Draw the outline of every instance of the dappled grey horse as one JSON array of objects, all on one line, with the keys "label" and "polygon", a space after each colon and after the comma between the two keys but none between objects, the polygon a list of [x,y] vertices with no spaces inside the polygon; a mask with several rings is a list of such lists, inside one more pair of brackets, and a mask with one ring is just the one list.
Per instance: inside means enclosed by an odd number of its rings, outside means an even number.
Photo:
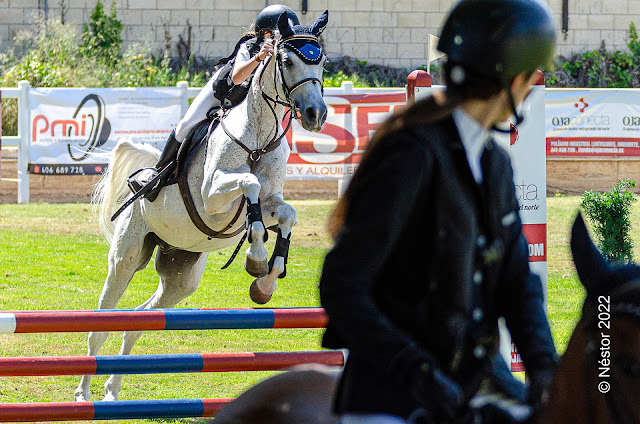
[{"label": "dappled grey horse", "polygon": [[[219,125],[211,125],[203,148],[193,150],[189,155],[190,165],[178,176],[178,183],[164,187],[154,203],[144,199],[136,200],[112,222],[111,217],[128,198],[127,177],[138,168],[155,165],[161,153],[155,149],[122,139],[116,146],[107,172],[97,186],[94,199],[100,206],[101,227],[111,245],[108,256],[108,272],[98,305],[102,310],[115,308],[136,272],[146,267],[156,247],[155,268],[160,277],[157,291],[138,308],[171,308],[196,290],[204,273],[208,252],[238,244],[246,232],[250,245],[246,252],[245,269],[256,278],[251,286],[250,295],[256,303],[267,303],[277,286],[277,278],[285,276],[290,235],[296,220],[296,210],[282,199],[286,169],[286,153],[281,147],[283,133],[281,124],[288,109],[306,130],[319,131],[326,118],[327,109],[323,99],[322,80],[323,66],[326,59],[318,40],[328,21],[327,11],[310,27],[290,26],[285,13],[280,18],[278,24],[280,36],[275,46],[274,56],[256,70],[246,100],[218,119]],[[105,400],[117,400],[121,385],[122,375],[111,375],[105,385]],[[90,332],[88,338],[88,355],[96,355],[108,336],[107,332]],[[124,333],[120,354],[129,354],[142,331],[129,331]],[[266,229],[271,227],[277,231],[277,240],[271,260],[264,245]],[[78,401],[89,400],[90,376],[84,376],[74,394]]]}]

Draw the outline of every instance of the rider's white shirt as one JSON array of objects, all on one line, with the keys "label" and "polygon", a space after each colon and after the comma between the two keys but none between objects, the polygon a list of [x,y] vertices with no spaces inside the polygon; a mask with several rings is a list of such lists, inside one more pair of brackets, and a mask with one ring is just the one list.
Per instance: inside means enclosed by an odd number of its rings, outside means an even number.
[{"label": "rider's white shirt", "polygon": [[492,135],[460,107],[453,110],[452,116],[459,133],[472,174],[477,183],[482,183],[482,171],[480,161],[481,156],[484,150],[485,145]]}]

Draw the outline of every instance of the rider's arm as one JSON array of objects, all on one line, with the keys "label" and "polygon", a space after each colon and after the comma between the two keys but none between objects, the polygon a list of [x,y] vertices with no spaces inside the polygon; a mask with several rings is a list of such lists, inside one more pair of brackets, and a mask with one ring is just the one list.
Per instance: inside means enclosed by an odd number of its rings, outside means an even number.
[{"label": "rider's arm", "polygon": [[244,44],[240,48],[236,56],[234,67],[232,74],[232,80],[233,84],[240,84],[246,80],[255,70],[262,61],[266,59],[269,55],[273,53],[273,42],[265,41],[261,47],[259,53],[252,57]]}]

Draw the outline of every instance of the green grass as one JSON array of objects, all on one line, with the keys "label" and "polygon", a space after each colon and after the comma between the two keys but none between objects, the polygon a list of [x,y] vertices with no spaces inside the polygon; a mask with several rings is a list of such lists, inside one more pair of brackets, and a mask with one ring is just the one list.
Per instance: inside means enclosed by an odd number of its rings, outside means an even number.
[{"label": "green grass", "polygon": [[[106,270],[107,245],[99,233],[89,205],[83,204],[0,204],[0,310],[65,309],[96,309]],[[579,197],[553,197],[548,199],[548,313],[558,350],[563,352],[580,313],[584,292],[576,277],[568,245],[569,229],[580,201]],[[300,329],[296,330],[231,330],[148,332],[137,343],[134,354],[298,350],[319,350],[321,330]],[[317,286],[323,257],[330,245],[324,226],[333,200],[291,201],[298,212],[298,225],[294,230],[287,278],[279,281],[279,286],[269,306],[314,306],[319,304]],[[273,374],[269,372],[247,373],[211,373],[125,376],[120,399],[235,397],[250,385]],[[204,277],[197,292],[177,306],[182,307],[254,307],[248,296],[248,289],[252,279],[243,270],[242,253],[227,271],[219,270],[231,254],[231,248],[211,254]],[[84,355],[86,351],[86,333],[55,333],[42,334],[0,335],[1,356],[51,356]],[[80,377],[56,377],[2,378],[0,382],[0,402],[70,401]],[[156,289],[157,277],[151,265],[134,277],[120,304],[120,308],[132,308],[146,300]],[[111,336],[99,354],[114,354],[118,352],[121,336],[119,332]],[[102,399],[105,376],[95,376],[92,381],[92,400]],[[632,228],[640,227],[640,212],[633,210]],[[640,241],[636,236],[634,253],[638,258]],[[268,242],[270,250],[275,237]]]}]

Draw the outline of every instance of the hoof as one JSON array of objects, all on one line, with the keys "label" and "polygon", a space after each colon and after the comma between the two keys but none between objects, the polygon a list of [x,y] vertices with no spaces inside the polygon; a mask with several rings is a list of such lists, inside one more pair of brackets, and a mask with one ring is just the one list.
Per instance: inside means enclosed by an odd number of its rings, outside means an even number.
[{"label": "hoof", "polygon": [[266,295],[260,291],[257,285],[257,280],[254,280],[250,287],[250,297],[254,303],[259,304],[264,304],[268,303],[272,296],[271,294]]},{"label": "hoof", "polygon": [[119,399],[113,393],[109,392],[104,396],[103,401],[112,402],[112,401],[116,401]]},{"label": "hoof", "polygon": [[269,270],[268,262],[266,260],[258,262],[253,260],[246,256],[244,265],[246,271],[252,276],[258,278],[266,276],[268,274]]}]

